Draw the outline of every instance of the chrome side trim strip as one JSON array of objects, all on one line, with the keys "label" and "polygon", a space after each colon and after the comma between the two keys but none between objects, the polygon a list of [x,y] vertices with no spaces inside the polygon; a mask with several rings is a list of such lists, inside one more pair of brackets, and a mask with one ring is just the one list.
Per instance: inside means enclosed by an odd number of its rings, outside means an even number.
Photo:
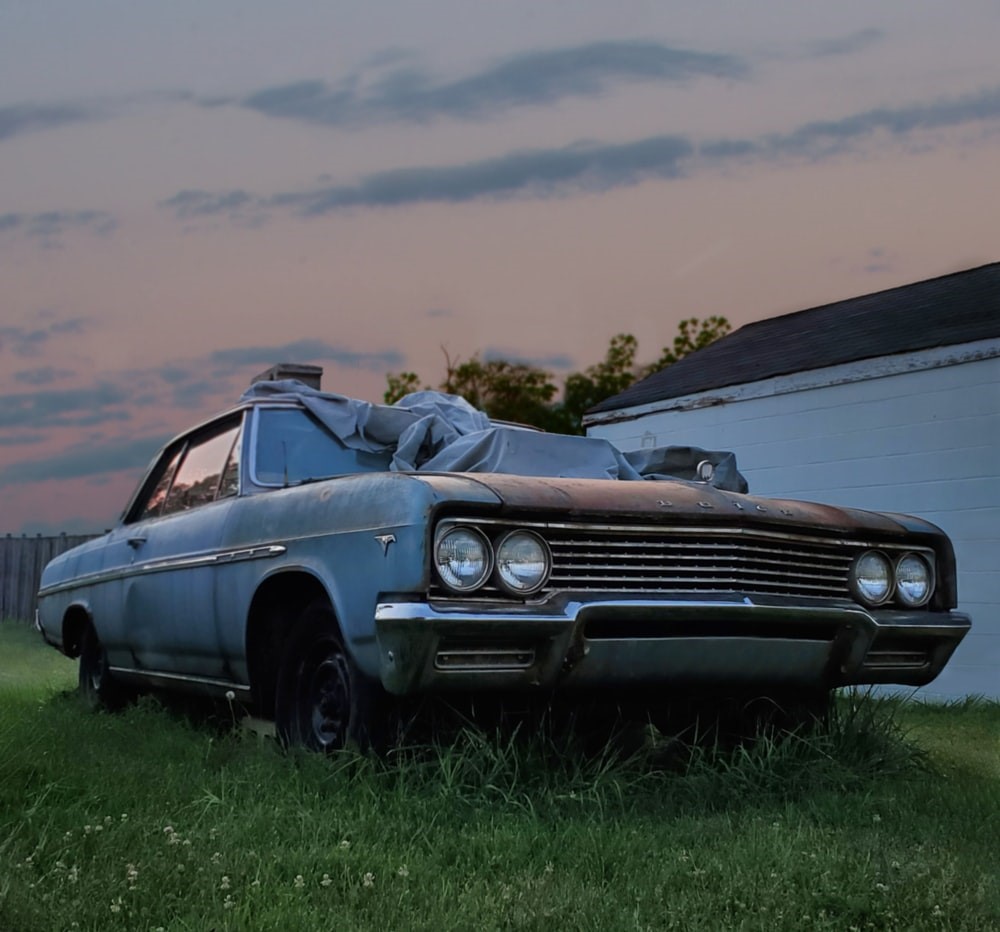
[{"label": "chrome side trim strip", "polygon": [[231,690],[235,693],[249,697],[251,693],[250,685],[239,684],[231,681],[192,675],[177,674],[159,671],[149,671],[126,667],[109,666],[109,670],[114,674],[132,679],[140,679],[152,682],[177,683],[185,683],[205,687],[210,687],[221,690]]},{"label": "chrome side trim strip", "polygon": [[264,545],[256,547],[188,557],[179,557],[141,562],[111,570],[98,572],[75,578],[71,581],[54,584],[39,590],[39,597],[143,574],[193,568],[214,566],[260,559],[270,559],[284,554],[288,549],[283,545]]}]

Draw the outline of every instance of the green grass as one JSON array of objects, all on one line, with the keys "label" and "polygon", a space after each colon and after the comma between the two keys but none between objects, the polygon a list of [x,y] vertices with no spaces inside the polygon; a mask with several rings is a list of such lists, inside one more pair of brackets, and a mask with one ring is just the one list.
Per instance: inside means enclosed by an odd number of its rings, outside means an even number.
[{"label": "green grass", "polygon": [[448,745],[412,750],[387,763],[343,753],[332,759],[280,752],[268,738],[193,722],[147,698],[118,715],[87,712],[73,693],[76,666],[40,644],[33,632],[9,622],[0,625],[0,928],[6,932],[42,930],[580,929],[970,929],[1000,929],[1000,705],[984,703],[940,707],[845,699],[828,734],[761,743],[727,755],[702,749],[662,761],[650,750],[629,759],[580,755],[550,736],[516,734],[498,738],[467,729]]}]

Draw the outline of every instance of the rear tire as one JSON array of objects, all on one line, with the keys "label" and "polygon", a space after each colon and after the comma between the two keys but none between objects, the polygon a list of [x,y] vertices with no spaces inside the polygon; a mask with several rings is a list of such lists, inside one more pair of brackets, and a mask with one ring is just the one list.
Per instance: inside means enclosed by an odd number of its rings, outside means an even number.
[{"label": "rear tire", "polygon": [[323,753],[331,753],[352,745],[361,750],[382,749],[384,742],[387,698],[380,684],[371,680],[358,668],[345,646],[332,610],[325,603],[314,603],[300,616],[285,646],[279,666],[275,699],[275,725],[278,738],[285,747],[300,747]]},{"label": "rear tire", "polygon": [[78,680],[80,694],[89,708],[113,710],[120,708],[124,704],[126,696],[121,684],[114,679],[109,668],[107,653],[92,626],[88,624],[81,637]]}]

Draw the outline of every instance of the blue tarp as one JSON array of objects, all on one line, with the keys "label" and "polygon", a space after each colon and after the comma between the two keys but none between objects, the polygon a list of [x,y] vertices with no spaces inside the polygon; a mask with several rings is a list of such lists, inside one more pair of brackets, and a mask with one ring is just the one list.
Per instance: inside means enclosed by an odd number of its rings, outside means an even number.
[{"label": "blue tarp", "polygon": [[710,485],[730,491],[747,492],[747,482],[738,470],[734,453],[681,446],[671,446],[623,452],[604,439],[547,433],[528,428],[495,423],[459,396],[430,391],[411,393],[393,405],[375,404],[313,389],[295,380],[256,382],[244,393],[243,400],[267,398],[276,401],[292,401],[303,405],[348,448],[375,453],[393,452],[391,469],[399,471],[488,472],[534,476],[637,480],[676,479],[699,482],[699,464],[711,463]]}]

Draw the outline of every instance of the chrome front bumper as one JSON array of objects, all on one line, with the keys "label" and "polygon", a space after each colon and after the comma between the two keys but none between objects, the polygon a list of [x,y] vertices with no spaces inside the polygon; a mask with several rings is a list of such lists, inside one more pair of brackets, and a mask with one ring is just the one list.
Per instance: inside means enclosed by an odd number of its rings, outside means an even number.
[{"label": "chrome front bumper", "polygon": [[722,594],[718,598],[699,594],[689,599],[563,598],[540,605],[512,606],[386,601],[377,605],[375,620],[379,647],[380,677],[387,691],[399,695],[454,689],[513,689],[695,685],[835,687],[856,684],[889,683],[920,686],[936,677],[970,627],[970,617],[959,612],[869,611],[852,602]]}]

